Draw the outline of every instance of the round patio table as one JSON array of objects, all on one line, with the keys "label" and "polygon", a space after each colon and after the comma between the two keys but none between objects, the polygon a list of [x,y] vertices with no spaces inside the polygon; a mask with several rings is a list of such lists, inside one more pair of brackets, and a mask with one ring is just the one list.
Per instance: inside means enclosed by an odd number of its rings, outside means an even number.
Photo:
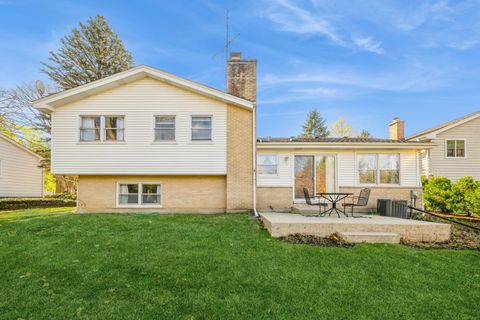
[{"label": "round patio table", "polygon": [[323,198],[332,204],[332,207],[324,212],[322,215],[330,214],[329,215],[329,217],[334,210],[336,214],[337,214],[340,219],[340,213],[344,214],[347,218],[348,216],[345,211],[338,207],[337,208],[337,203],[343,200],[348,197],[353,195],[353,193],[344,193],[340,192],[338,193],[317,193],[317,195]]}]

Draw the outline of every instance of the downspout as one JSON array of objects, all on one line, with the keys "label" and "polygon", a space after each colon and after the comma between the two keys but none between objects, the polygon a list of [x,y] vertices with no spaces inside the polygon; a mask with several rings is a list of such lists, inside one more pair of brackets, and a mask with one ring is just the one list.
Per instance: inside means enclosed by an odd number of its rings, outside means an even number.
[{"label": "downspout", "polygon": [[253,207],[254,217],[259,218],[260,216],[258,213],[256,206],[256,189],[257,183],[256,178],[257,180],[256,169],[256,101],[253,106],[253,130],[252,134],[253,138],[253,160],[252,158],[253,166]]}]

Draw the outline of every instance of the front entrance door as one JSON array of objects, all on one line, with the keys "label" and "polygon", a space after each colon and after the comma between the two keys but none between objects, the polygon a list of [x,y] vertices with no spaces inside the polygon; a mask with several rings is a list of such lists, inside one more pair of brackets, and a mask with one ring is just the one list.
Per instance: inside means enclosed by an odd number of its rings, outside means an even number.
[{"label": "front entrance door", "polygon": [[325,192],[335,192],[336,185],[335,176],[335,156],[331,155],[295,155],[294,160],[294,191],[295,199],[304,200],[303,188],[307,188],[312,198],[315,197],[316,193]]}]

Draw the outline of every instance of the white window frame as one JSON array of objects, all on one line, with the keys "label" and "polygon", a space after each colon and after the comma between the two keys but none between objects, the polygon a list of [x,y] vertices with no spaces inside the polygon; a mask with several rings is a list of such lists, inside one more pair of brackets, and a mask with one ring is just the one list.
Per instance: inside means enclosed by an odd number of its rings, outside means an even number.
[{"label": "white window frame", "polygon": [[[166,144],[171,143],[173,144],[176,143],[177,139],[177,117],[176,115],[168,114],[162,115],[164,114],[156,114],[155,116],[154,114],[153,126],[154,130],[153,139],[154,143],[158,143],[162,144],[162,143]],[[173,117],[174,119],[174,129],[173,127],[174,133],[174,139],[172,140],[157,140],[156,138],[156,134],[157,130],[161,130],[156,128],[157,121],[157,117]]]},{"label": "white window frame", "polygon": [[[374,153],[368,152],[363,153],[355,153],[355,178],[358,186],[369,186],[396,187],[401,186],[401,160],[402,158],[401,153],[396,152]],[[399,165],[398,169],[399,179],[398,183],[380,183],[380,160],[379,162],[380,155],[397,155],[399,159]],[[374,184],[370,183],[361,183],[360,179],[360,175],[358,163],[358,157],[362,155],[374,155],[376,159],[376,169],[375,167],[376,175],[375,179],[376,181]]]},{"label": "white window frame", "polygon": [[[279,159],[278,154],[264,153],[257,153],[257,157],[256,161],[257,165],[256,171],[257,170],[259,176],[278,176],[279,174]],[[274,156],[275,158],[276,173],[270,174],[264,173],[260,173],[259,166],[260,168],[259,161],[259,157],[261,157],[262,156]]]},{"label": "white window frame", "polygon": [[[467,157],[467,139],[461,138],[446,138],[444,142],[445,156],[446,159],[466,159]],[[457,141],[463,141],[464,143],[464,156],[462,157],[456,156],[457,145]],[[448,141],[455,141],[455,156],[448,156]]]},{"label": "white window frame", "polygon": [[[126,121],[126,116],[117,114],[106,114],[102,115],[96,114],[85,114],[87,115],[81,114],[83,115],[79,115],[79,126],[77,131],[78,137],[78,142],[82,144],[109,143],[125,143],[126,141],[127,128]],[[82,118],[87,118],[90,117],[100,117],[100,140],[92,140],[84,141],[86,140],[81,140]],[[123,140],[106,140],[106,130],[109,128],[106,128],[106,119],[104,119],[108,117],[114,117],[123,118],[123,125],[124,123],[123,132]]]},{"label": "white window frame", "polygon": [[[212,143],[214,139],[214,119],[213,115],[209,114],[211,115],[191,115],[190,118],[190,142],[195,143]],[[210,118],[211,123],[210,134],[210,139],[193,139],[193,118],[197,118],[198,117],[206,117]]]},{"label": "white window frame", "polygon": [[[120,181],[116,183],[116,207],[121,208],[163,208],[163,183],[156,181],[135,182],[127,181]],[[134,185],[138,185],[138,199],[137,204],[120,204],[120,185],[129,185],[127,184]],[[143,185],[160,185],[160,193],[158,194],[160,197],[160,203],[156,204],[142,204],[143,189]]]}]

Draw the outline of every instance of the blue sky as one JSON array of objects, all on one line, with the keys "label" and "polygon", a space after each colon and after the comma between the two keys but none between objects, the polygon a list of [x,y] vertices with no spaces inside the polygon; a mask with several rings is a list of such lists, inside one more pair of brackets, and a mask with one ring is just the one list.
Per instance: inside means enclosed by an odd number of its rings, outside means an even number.
[{"label": "blue sky", "polygon": [[146,64],[221,89],[225,87],[225,67],[223,56],[211,57],[222,48],[225,36],[224,21],[225,8],[230,8],[232,34],[240,33],[231,50],[243,52],[244,58],[258,58],[258,135],[288,136],[297,135],[309,109],[317,108],[330,124],[341,115],[351,122],[357,132],[365,128],[378,137],[387,137],[387,123],[396,116],[406,120],[406,133],[412,133],[480,109],[480,0],[458,1],[398,1],[378,0],[320,1],[269,0],[223,1],[204,0],[192,1],[38,1],[0,0],[0,87],[8,87],[40,79],[47,80],[40,72],[40,61],[46,61],[49,51],[58,49],[60,39],[81,21],[97,14],[104,15],[132,53],[136,64]]}]

